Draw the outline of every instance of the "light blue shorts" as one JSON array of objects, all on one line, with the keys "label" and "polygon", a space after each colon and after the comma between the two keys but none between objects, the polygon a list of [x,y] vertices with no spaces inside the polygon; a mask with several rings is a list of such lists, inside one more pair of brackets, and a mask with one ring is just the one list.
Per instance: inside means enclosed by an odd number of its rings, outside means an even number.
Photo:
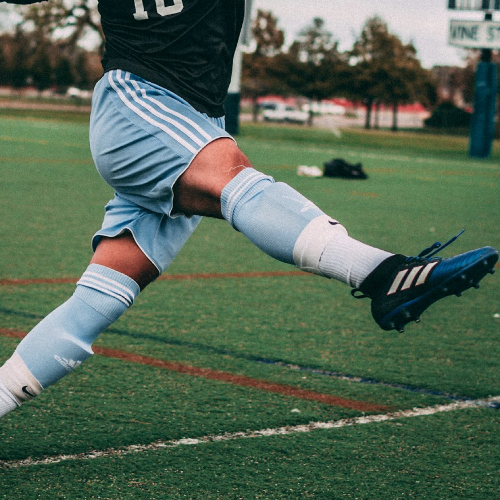
[{"label": "light blue shorts", "polygon": [[113,237],[130,230],[139,247],[158,269],[161,274],[180,250],[201,220],[198,216],[188,217],[178,214],[171,214],[173,203],[173,185],[201,150],[216,139],[232,137],[224,130],[224,118],[211,118],[199,112],[176,94],[127,72],[115,69],[105,74],[96,85],[93,97],[90,130],[90,142],[92,155],[98,171],[103,178],[115,191],[115,197],[107,205],[102,228],[94,235],[92,243],[94,250],[103,236]]}]

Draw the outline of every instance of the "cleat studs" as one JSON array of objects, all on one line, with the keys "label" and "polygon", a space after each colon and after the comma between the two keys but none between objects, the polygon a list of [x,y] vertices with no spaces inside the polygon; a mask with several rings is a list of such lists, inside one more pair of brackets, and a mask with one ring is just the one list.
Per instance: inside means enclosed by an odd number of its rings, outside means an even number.
[{"label": "cleat studs", "polygon": [[417,324],[421,322],[421,320],[422,319],[419,318],[415,319],[415,323],[417,323]]},{"label": "cleat studs", "polygon": [[443,287],[442,290],[443,293],[448,293],[449,289],[447,287]]},{"label": "cleat studs", "polygon": [[404,333],[404,328],[402,328],[397,331],[400,333]]},{"label": "cleat studs", "polygon": [[487,272],[492,275],[495,273],[495,270],[493,269],[491,269]]},{"label": "cleat studs", "polygon": [[393,322],[392,322],[388,324],[389,329],[396,329],[395,323]]},{"label": "cleat studs", "polygon": [[481,288],[480,287],[479,283],[474,280],[470,280],[469,283],[473,288],[477,289]]},{"label": "cleat studs", "polygon": [[463,273],[460,277],[462,281],[466,281],[467,280],[467,276],[464,274]]},{"label": "cleat studs", "polygon": [[404,310],[403,313],[404,318],[407,319],[411,319],[411,314],[408,310]]},{"label": "cleat studs", "polygon": [[462,292],[458,292],[455,294],[457,297],[461,297],[462,296]]}]

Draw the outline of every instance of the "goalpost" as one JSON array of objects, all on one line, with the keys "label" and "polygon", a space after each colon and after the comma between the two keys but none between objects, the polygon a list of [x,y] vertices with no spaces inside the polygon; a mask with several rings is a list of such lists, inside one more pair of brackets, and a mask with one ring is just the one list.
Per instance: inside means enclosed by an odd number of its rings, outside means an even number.
[{"label": "goalpost", "polygon": [[448,9],[452,10],[473,11],[482,11],[486,14],[484,21],[451,21],[450,28],[450,44],[470,48],[481,49],[481,59],[477,66],[475,79],[474,108],[471,124],[469,142],[469,157],[486,158],[491,155],[492,145],[495,133],[496,102],[498,89],[497,72],[497,66],[492,60],[492,50],[500,48],[500,23],[493,21],[494,11],[500,11],[500,0],[448,0]]}]

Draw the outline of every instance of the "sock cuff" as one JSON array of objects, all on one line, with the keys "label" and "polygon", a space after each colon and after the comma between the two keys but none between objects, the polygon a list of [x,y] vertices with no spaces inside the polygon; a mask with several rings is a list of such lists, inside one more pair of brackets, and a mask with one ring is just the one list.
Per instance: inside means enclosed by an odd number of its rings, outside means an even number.
[{"label": "sock cuff", "polygon": [[320,269],[320,261],[325,248],[332,238],[342,236],[347,236],[347,230],[337,221],[326,215],[322,215],[312,220],[302,231],[295,244],[293,251],[293,261],[298,268],[307,272],[324,276],[324,274]]},{"label": "sock cuff", "polygon": [[11,391],[3,384],[0,379],[0,418],[17,408],[20,404],[13,395]]},{"label": "sock cuff", "polygon": [[248,199],[262,190],[262,186],[258,185],[262,181],[274,183],[274,179],[252,168],[245,168],[228,183],[223,189],[221,195],[221,208],[223,217],[234,226],[233,220],[235,210],[238,204],[243,198]]},{"label": "sock cuff", "polygon": [[[140,287],[133,279],[119,272],[104,266],[96,264],[91,264],[87,269],[78,282],[75,296],[84,301],[98,312],[113,321],[119,317],[124,310],[132,305],[135,299],[140,292]],[[117,301],[123,305],[117,312]]]},{"label": "sock cuff", "polygon": [[43,389],[42,386],[29,369],[16,350],[11,357],[5,363],[0,369],[0,383],[3,383],[4,387],[9,390],[12,395],[15,399],[17,404],[32,399],[41,393]]}]

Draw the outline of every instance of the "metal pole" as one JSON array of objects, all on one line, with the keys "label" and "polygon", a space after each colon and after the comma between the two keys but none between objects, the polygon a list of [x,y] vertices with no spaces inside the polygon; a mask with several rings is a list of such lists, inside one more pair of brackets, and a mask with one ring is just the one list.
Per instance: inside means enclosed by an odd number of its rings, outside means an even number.
[{"label": "metal pole", "polygon": [[231,82],[225,103],[226,113],[226,130],[232,135],[239,135],[239,122],[241,95],[241,80],[243,56],[242,50],[242,46],[249,44],[251,39],[251,24],[252,6],[253,0],[246,0],[245,9],[245,18],[238,46],[235,53],[233,61],[233,69]]},{"label": "metal pole", "polygon": [[[492,49],[482,49],[481,56],[481,60],[478,64],[476,71],[474,102],[474,112],[472,118],[469,145],[469,157],[488,158],[491,154],[491,150],[495,132],[496,99],[498,87],[496,64],[491,62],[492,56]],[[485,16],[485,21],[492,21],[492,12],[487,12]]]}]

